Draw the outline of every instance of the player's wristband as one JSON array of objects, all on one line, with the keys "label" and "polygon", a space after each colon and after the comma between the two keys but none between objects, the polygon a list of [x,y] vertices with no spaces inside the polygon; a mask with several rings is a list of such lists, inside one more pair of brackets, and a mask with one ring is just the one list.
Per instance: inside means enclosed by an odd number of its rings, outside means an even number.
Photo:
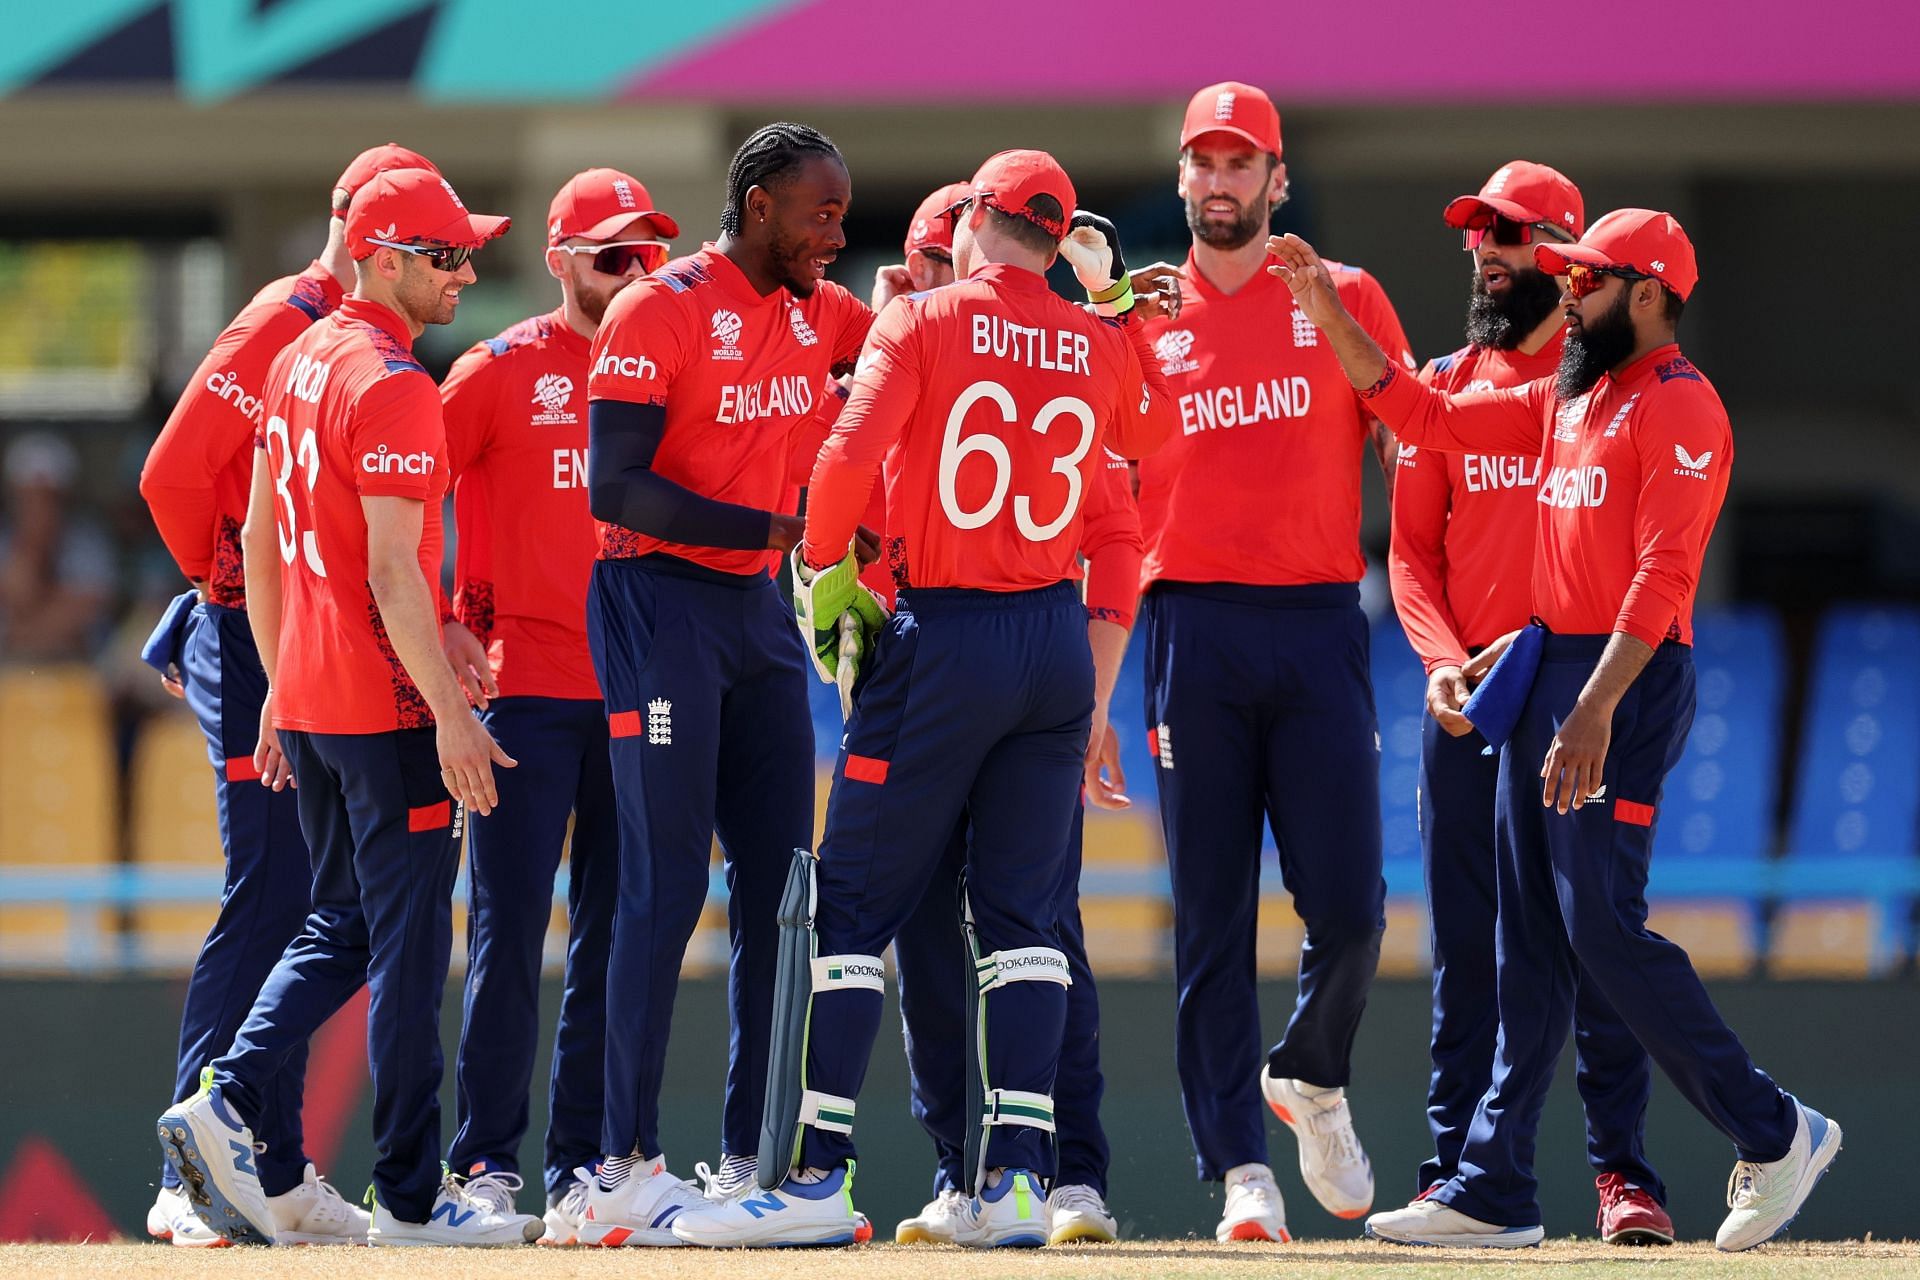
[{"label": "player's wristband", "polygon": [[1382,376],[1368,387],[1358,389],[1357,394],[1363,400],[1370,400],[1383,394],[1397,379],[1400,368],[1389,358]]},{"label": "player's wristband", "polygon": [[1135,305],[1134,291],[1129,276],[1123,275],[1107,288],[1097,293],[1089,292],[1088,299],[1095,307],[1096,311],[1103,316],[1117,316],[1129,312]]}]

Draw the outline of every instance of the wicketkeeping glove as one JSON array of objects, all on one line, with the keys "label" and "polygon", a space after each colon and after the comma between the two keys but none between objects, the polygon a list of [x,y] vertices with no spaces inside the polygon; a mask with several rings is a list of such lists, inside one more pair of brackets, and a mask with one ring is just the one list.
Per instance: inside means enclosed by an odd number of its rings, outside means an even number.
[{"label": "wicketkeeping glove", "polygon": [[1107,316],[1123,315],[1132,309],[1135,300],[1116,229],[1109,219],[1081,209],[1074,214],[1067,237],[1061,242],[1060,253],[1068,262],[1098,313]]},{"label": "wicketkeeping glove", "polygon": [[815,570],[806,564],[801,547],[794,548],[791,556],[796,620],[811,651],[813,663],[823,682],[838,684],[843,715],[850,713],[852,685],[860,664],[878,632],[885,626],[890,615],[878,596],[859,582],[860,565],[851,548],[845,559],[826,569]]}]

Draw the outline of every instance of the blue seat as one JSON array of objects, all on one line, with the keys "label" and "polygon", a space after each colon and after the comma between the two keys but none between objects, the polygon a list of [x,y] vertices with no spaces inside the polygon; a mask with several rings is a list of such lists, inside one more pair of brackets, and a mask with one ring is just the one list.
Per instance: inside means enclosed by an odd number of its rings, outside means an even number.
[{"label": "blue seat", "polygon": [[1390,859],[1419,857],[1418,792],[1426,682],[1422,663],[1413,652],[1398,621],[1390,613],[1374,623],[1371,636],[1371,674],[1380,740],[1380,792],[1384,857]]}]

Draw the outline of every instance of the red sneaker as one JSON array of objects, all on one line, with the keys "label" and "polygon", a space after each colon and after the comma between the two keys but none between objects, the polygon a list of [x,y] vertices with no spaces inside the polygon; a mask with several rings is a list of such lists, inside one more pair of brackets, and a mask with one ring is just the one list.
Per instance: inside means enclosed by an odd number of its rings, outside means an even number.
[{"label": "red sneaker", "polygon": [[1599,1206],[1596,1223],[1603,1243],[1621,1245],[1669,1245],[1675,1240],[1673,1223],[1664,1208],[1645,1191],[1616,1173],[1605,1173],[1596,1178]]}]

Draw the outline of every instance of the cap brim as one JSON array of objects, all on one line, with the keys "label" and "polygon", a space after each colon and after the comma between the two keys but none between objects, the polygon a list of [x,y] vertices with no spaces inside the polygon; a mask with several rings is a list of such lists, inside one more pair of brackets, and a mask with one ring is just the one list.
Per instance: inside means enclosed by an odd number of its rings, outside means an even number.
[{"label": "cap brim", "polygon": [[624,211],[575,234],[579,238],[597,242],[613,239],[622,231],[636,221],[644,218],[652,222],[664,239],[672,240],[680,237],[680,228],[676,221],[668,215],[656,210]]},{"label": "cap brim", "polygon": [[1269,148],[1265,141],[1246,130],[1233,125],[1215,125],[1182,137],[1180,148],[1184,149],[1204,137],[1219,134],[1232,136],[1248,143],[1254,147],[1256,151],[1272,155],[1278,155],[1277,151]]},{"label": "cap brim", "polygon": [[1596,267],[1621,266],[1595,247],[1578,244],[1540,244],[1535,246],[1534,259],[1537,267],[1551,275],[1565,275],[1567,263],[1577,262]]},{"label": "cap brim", "polygon": [[503,215],[469,214],[421,238],[459,247],[478,247],[507,232],[511,224],[510,218]]},{"label": "cap brim", "polygon": [[1514,222],[1531,223],[1547,221],[1541,214],[1509,200],[1475,195],[1457,197],[1446,206],[1442,217],[1449,226],[1464,229],[1471,225],[1477,216],[1489,212]]}]

